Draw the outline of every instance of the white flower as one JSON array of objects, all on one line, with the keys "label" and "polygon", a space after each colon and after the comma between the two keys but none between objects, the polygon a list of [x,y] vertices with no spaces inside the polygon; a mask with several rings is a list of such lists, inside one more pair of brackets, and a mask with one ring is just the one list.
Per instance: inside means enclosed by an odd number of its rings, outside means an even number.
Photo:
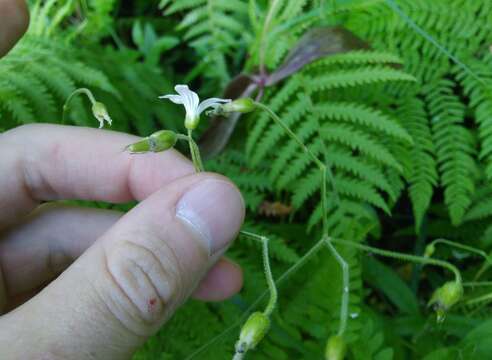
[{"label": "white flower", "polygon": [[171,94],[158,97],[164,99],[168,99],[176,104],[182,104],[185,108],[186,113],[185,122],[185,127],[188,129],[195,129],[199,122],[200,114],[205,110],[209,108],[214,108],[221,105],[221,103],[227,103],[231,101],[230,99],[210,98],[205,100],[200,103],[198,95],[194,92],[186,85],[176,85],[175,90],[179,95]]}]

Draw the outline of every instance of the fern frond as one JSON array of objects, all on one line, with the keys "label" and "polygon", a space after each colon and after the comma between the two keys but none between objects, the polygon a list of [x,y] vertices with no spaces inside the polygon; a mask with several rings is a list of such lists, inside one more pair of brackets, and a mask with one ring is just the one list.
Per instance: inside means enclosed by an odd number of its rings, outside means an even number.
[{"label": "fern frond", "polygon": [[381,133],[394,137],[410,144],[414,144],[412,138],[402,126],[388,116],[377,110],[369,108],[363,105],[351,103],[342,102],[338,103],[329,103],[323,104],[314,108],[314,112],[318,114],[322,119],[325,118],[332,120],[339,120],[354,124],[355,125],[363,125],[369,128],[376,130]]},{"label": "fern frond", "polygon": [[329,123],[324,125],[320,133],[327,142],[331,142],[335,141],[363,154],[377,161],[395,169],[400,172],[403,170],[401,165],[395,157],[388,150],[369,134],[363,132],[350,125],[344,124]]},{"label": "fern frond", "polygon": [[410,163],[406,166],[407,180],[409,183],[409,193],[412,204],[413,212],[415,219],[415,228],[419,231],[423,218],[429,207],[436,186],[438,182],[437,164],[435,157],[435,145],[432,138],[430,123],[424,108],[424,103],[417,99],[411,98],[403,101],[396,115],[411,135],[414,140],[414,145],[410,150]]},{"label": "fern frond", "polygon": [[432,117],[433,140],[436,147],[436,152],[439,168],[441,183],[444,189],[445,202],[449,209],[450,216],[453,224],[459,224],[462,220],[467,208],[471,203],[471,197],[475,189],[474,180],[476,172],[474,140],[470,131],[463,126],[465,111],[464,106],[453,92],[454,83],[450,80],[443,80],[427,88],[426,95],[429,106],[429,112]]},{"label": "fern frond", "polygon": [[311,87],[312,91],[322,91],[336,88],[351,87],[370,84],[374,83],[394,81],[416,81],[413,76],[398,70],[387,68],[368,67],[366,68],[359,68],[351,70],[346,70],[319,76],[311,81]]}]

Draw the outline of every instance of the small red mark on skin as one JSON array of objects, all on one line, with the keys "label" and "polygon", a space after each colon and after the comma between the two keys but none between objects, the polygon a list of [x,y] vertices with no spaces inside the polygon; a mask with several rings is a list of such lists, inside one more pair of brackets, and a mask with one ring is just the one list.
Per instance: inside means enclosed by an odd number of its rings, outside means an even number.
[{"label": "small red mark on skin", "polygon": [[157,302],[157,300],[155,298],[151,298],[148,302],[148,310],[149,312],[153,312],[156,304]]}]

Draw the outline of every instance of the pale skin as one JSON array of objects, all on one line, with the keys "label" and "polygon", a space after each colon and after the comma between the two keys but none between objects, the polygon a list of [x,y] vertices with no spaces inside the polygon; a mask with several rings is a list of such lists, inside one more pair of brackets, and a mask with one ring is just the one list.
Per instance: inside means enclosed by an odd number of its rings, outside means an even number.
[{"label": "pale skin", "polygon": [[[219,175],[207,173],[195,174],[192,162],[173,150],[157,154],[131,155],[123,151],[125,146],[138,140],[135,136],[103,130],[50,125],[28,125],[0,134],[0,359],[129,359],[137,348],[166,323],[178,307],[190,296],[207,301],[220,301],[238,292],[242,284],[242,271],[237,265],[221,256],[238,233],[244,217],[244,205],[239,191],[229,180]],[[0,56],[6,54],[24,32],[28,23],[27,8],[23,2],[15,0],[0,0]],[[108,210],[83,208],[56,203],[61,199],[85,199],[119,203],[137,200],[140,204],[126,214]],[[205,236],[176,215],[183,198],[191,205],[194,197],[210,210],[200,212],[199,217],[207,231]]]}]

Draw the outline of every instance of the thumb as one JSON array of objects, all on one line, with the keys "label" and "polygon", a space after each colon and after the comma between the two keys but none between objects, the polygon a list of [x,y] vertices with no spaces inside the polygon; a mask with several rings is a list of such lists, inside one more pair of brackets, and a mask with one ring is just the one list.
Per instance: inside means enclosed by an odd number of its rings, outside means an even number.
[{"label": "thumb", "polygon": [[[192,175],[175,181],[152,195],[124,216],[66,271],[38,295],[25,304],[0,319],[0,348],[8,350],[5,358],[66,359],[125,359],[152,334],[158,330],[191,293],[204,274],[221,256],[230,242],[237,235],[244,217],[244,207],[242,198],[237,188],[223,177],[206,173]],[[37,346],[25,346],[28,341]]]}]

